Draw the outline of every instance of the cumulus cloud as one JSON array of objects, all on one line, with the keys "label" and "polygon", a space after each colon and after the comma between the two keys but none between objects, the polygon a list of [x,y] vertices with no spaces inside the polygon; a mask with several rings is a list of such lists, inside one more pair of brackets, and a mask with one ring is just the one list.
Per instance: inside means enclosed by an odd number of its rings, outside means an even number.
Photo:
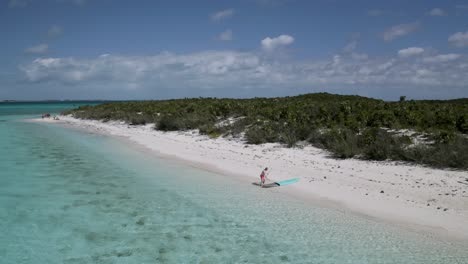
[{"label": "cumulus cloud", "polygon": [[448,38],[448,42],[452,45],[456,47],[467,47],[468,45],[468,31],[464,32],[458,32],[452,35]]},{"label": "cumulus cloud", "polygon": [[349,87],[372,87],[377,90],[386,87],[403,87],[417,91],[419,87],[436,90],[448,87],[457,87],[462,90],[467,88],[468,80],[468,61],[467,57],[457,54],[447,54],[415,57],[415,60],[400,60],[396,58],[368,58],[364,60],[356,60],[349,56],[335,55],[323,60],[311,61],[278,61],[270,56],[264,56],[260,53],[233,51],[208,51],[189,54],[177,54],[165,52],[152,56],[134,56],[102,55],[91,59],[68,58],[39,58],[19,67],[27,82],[55,84],[65,87],[72,85],[76,87],[98,87],[95,89],[113,89],[114,93],[135,89],[143,93],[160,89],[169,89],[173,94],[182,89],[198,91],[216,91],[220,94],[235,90],[259,91],[263,89],[274,90],[286,90],[298,87],[340,87],[345,90]]},{"label": "cumulus cloud", "polygon": [[453,61],[458,59],[462,56],[459,54],[440,54],[442,55],[438,55],[424,58],[423,60],[424,62],[433,63],[441,63]]},{"label": "cumulus cloud", "polygon": [[228,29],[227,30],[221,33],[218,37],[219,40],[226,41],[231,41],[233,38],[232,30]]},{"label": "cumulus cloud", "polygon": [[345,46],[342,50],[344,55],[349,57],[355,60],[364,60],[368,59],[368,55],[364,53],[360,53],[356,52],[356,51],[359,41],[361,34],[357,32],[350,35],[350,40]]},{"label": "cumulus cloud", "polygon": [[400,37],[407,35],[415,31],[420,27],[419,22],[413,22],[415,23],[410,23],[397,25],[390,28],[385,31],[382,36],[383,36],[384,41],[388,42]]},{"label": "cumulus cloud", "polygon": [[288,35],[280,35],[280,36],[272,38],[268,37],[262,40],[261,43],[262,48],[266,51],[272,51],[280,47],[288,46],[294,42],[294,38],[292,36]]},{"label": "cumulus cloud", "polygon": [[408,48],[399,50],[398,53],[399,57],[405,58],[421,54],[424,52],[424,49],[419,47],[410,47]]},{"label": "cumulus cloud", "polygon": [[356,60],[366,60],[368,59],[368,55],[364,53],[358,53],[355,52],[351,53],[351,58],[355,59]]},{"label": "cumulus cloud", "polygon": [[358,43],[357,39],[353,39],[353,40],[347,43],[343,49],[343,52],[348,53],[353,52],[356,48]]},{"label": "cumulus cloud", "polygon": [[33,46],[26,49],[25,52],[30,53],[37,54],[46,53],[48,50],[48,45],[46,44],[38,44],[40,45]]},{"label": "cumulus cloud", "polygon": [[227,19],[233,16],[234,12],[234,9],[230,8],[232,9],[228,9],[220,11],[219,11],[211,15],[211,20],[214,21],[219,21]]},{"label": "cumulus cloud", "polygon": [[177,55],[170,53],[163,53],[153,56],[118,56],[105,54],[93,59],[59,58],[39,58],[26,65],[20,67],[29,81],[35,82],[42,81],[56,81],[66,83],[95,82],[102,80],[124,84],[165,83],[183,83],[191,87],[195,85],[208,88],[222,83],[237,82],[236,78],[243,76],[246,80],[261,73],[255,69],[260,66],[258,57],[252,53],[227,52],[204,52],[187,55]]},{"label": "cumulus cloud", "polygon": [[428,14],[431,16],[446,16],[447,14],[443,9],[439,8],[433,8]]},{"label": "cumulus cloud", "polygon": [[62,34],[63,32],[63,28],[57,25],[52,25],[49,29],[47,33],[49,37],[56,37]]}]

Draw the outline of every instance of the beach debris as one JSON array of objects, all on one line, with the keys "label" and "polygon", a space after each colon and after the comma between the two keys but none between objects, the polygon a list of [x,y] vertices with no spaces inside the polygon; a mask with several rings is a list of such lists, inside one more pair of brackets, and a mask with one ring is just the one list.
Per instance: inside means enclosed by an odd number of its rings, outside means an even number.
[{"label": "beach debris", "polygon": [[382,190],[379,192],[383,194],[385,192]]}]

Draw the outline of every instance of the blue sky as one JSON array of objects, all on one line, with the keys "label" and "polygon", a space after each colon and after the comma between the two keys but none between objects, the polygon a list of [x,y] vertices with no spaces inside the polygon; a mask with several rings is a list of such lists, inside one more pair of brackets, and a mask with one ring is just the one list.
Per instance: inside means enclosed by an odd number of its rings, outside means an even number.
[{"label": "blue sky", "polygon": [[170,1],[68,0],[5,0],[0,3],[0,28],[3,36],[0,48],[0,99],[153,99],[206,96],[229,97],[279,96],[313,92],[324,92],[361,95],[396,101],[401,94],[414,99],[468,97],[468,1],[384,1],[306,0]]}]

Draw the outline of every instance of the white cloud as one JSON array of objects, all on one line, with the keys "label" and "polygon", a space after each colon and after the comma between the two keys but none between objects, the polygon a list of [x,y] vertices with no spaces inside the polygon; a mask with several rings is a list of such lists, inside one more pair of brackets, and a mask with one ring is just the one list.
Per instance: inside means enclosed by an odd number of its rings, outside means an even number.
[{"label": "white cloud", "polygon": [[446,16],[447,14],[443,9],[439,8],[433,8],[428,14],[432,16]]},{"label": "white cloud", "polygon": [[280,35],[280,36],[272,38],[268,37],[262,40],[261,43],[262,48],[266,51],[272,51],[280,47],[289,45],[293,43],[294,42],[294,38],[292,36],[286,35]]},{"label": "white cloud", "polygon": [[189,54],[175,54],[166,52],[151,56],[121,56],[105,54],[92,59],[66,58],[39,58],[19,67],[28,82],[43,83],[64,87],[75,87],[80,90],[86,87],[93,87],[93,91],[107,91],[112,90],[114,95],[129,90],[138,90],[142,94],[149,93],[158,94],[161,89],[169,90],[173,95],[181,91],[196,91],[195,95],[207,91],[216,91],[219,96],[231,91],[259,91],[265,88],[269,91],[294,89],[298,87],[341,87],[342,91],[356,87],[373,87],[371,89],[385,89],[382,87],[401,87],[418,92],[419,87],[435,91],[449,87],[457,87],[457,91],[468,88],[468,77],[467,73],[468,57],[457,54],[445,54],[419,58],[412,60],[400,60],[395,57],[383,58],[368,58],[364,60],[356,60],[350,56],[334,55],[325,60],[307,61],[276,60],[270,56],[264,56],[260,53],[232,51],[208,51]]},{"label": "white cloud", "polygon": [[227,30],[221,33],[218,37],[219,40],[226,41],[231,41],[233,38],[232,30],[228,29]]},{"label": "white cloud", "polygon": [[413,56],[418,55],[424,52],[424,49],[419,47],[410,47],[408,48],[399,50],[398,53],[399,56],[403,58],[405,58]]},{"label": "white cloud", "polygon": [[37,54],[46,53],[48,50],[48,45],[46,44],[40,44],[35,46],[27,48],[24,52]]},{"label": "white cloud", "polygon": [[211,19],[214,21],[219,21],[227,19],[233,16],[234,12],[234,9],[230,8],[232,9],[228,9],[220,11],[219,11],[211,15]]},{"label": "white cloud", "polygon": [[355,60],[366,60],[368,59],[368,55],[364,53],[360,53],[356,52],[356,51],[361,34],[358,32],[356,32],[352,34],[351,33],[350,38],[351,40],[348,42],[342,50],[344,55],[349,57]]},{"label": "white cloud", "polygon": [[364,53],[357,53],[353,52],[352,54],[351,52],[351,57],[356,60],[366,60],[368,59],[368,55]]},{"label": "white cloud", "polygon": [[427,57],[423,59],[424,62],[433,63],[440,63],[453,61],[460,58],[462,56],[458,54],[442,54],[440,55],[433,56],[431,57]]},{"label": "white cloud", "polygon": [[452,35],[448,38],[448,42],[452,45],[456,47],[467,47],[468,45],[468,31],[464,32],[458,32]]},{"label": "white cloud", "polygon": [[350,52],[354,51],[356,49],[358,42],[357,40],[353,40],[346,44],[347,45],[343,48],[343,52],[349,53]]},{"label": "white cloud", "polygon": [[[209,83],[211,78],[221,82],[223,78],[226,81],[235,81],[239,74],[246,77],[255,73],[255,68],[259,66],[259,58],[252,53],[227,52],[204,52],[187,55],[175,55],[168,52],[146,57],[117,56],[105,54],[93,59],[57,58],[39,58],[27,65],[20,67],[30,81],[52,80],[67,83],[75,83],[83,81],[91,81],[106,80],[125,83],[163,82],[183,82],[187,80],[192,84],[201,82],[205,80]],[[233,77],[225,76],[232,74]],[[209,86],[205,83],[204,87]]]},{"label": "white cloud", "polygon": [[55,37],[61,35],[63,32],[63,28],[57,25],[52,25],[49,29],[47,34],[48,34],[49,37]]},{"label": "white cloud", "polygon": [[410,23],[397,25],[390,28],[386,30],[383,34],[383,39],[388,42],[400,37],[407,35],[415,31],[419,28],[419,23],[417,22],[413,22],[415,23]]}]

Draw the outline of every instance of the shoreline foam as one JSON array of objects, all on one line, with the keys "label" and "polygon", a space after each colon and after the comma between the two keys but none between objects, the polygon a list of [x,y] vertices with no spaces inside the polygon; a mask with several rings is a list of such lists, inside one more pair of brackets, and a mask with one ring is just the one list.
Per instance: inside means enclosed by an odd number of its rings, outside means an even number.
[{"label": "shoreline foam", "polygon": [[367,217],[390,222],[417,231],[452,239],[468,240],[468,172],[434,169],[415,165],[399,164],[395,162],[377,162],[352,159],[338,160],[329,158],[326,151],[310,146],[300,148],[284,148],[278,144],[246,145],[239,140],[231,140],[222,138],[212,139],[200,135],[194,131],[176,132],[164,132],[153,130],[153,125],[139,126],[131,126],[122,122],[103,122],[92,120],[82,120],[67,116],[60,116],[61,120],[35,119],[37,121],[58,123],[106,135],[119,136],[150,150],[159,156],[178,159],[193,166],[229,176],[235,176],[249,182],[258,181],[261,170],[266,166],[272,169],[270,177],[273,181],[296,177],[301,179],[299,183],[283,188],[274,189],[282,192],[286,192],[302,200],[358,214]]}]

